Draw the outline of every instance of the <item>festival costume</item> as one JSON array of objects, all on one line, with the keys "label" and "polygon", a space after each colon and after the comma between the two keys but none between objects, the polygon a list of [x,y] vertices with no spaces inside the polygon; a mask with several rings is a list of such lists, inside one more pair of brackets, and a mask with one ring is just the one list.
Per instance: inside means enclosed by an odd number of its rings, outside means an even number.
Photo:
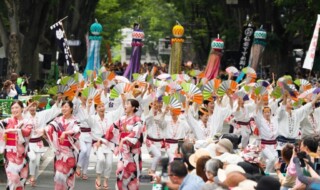
[{"label": "festival costume", "polygon": [[235,129],[234,133],[242,136],[241,140],[241,144],[244,149],[248,144],[249,142],[250,135],[252,132],[251,127],[252,123],[252,119],[251,117],[256,105],[253,103],[249,103],[251,104],[245,104],[243,108],[242,107],[238,110],[234,112],[233,113],[231,117],[233,117],[230,122],[235,128]]},{"label": "festival costume", "polygon": [[77,165],[81,168],[83,176],[84,174],[86,176],[89,163],[89,160],[92,146],[92,142],[91,127],[89,124],[89,117],[90,113],[87,110],[87,108],[82,107],[81,102],[78,98],[73,99],[74,107],[74,114],[76,118],[80,123],[80,133],[81,131],[79,138],[80,147],[80,151]]},{"label": "festival costume", "polygon": [[73,116],[69,119],[65,119],[64,116],[61,116],[56,118],[51,122],[49,124],[45,129],[48,136],[49,143],[54,150],[55,155],[54,164],[54,174],[55,190],[59,190],[74,189],[75,183],[75,175],[78,151],[75,145],[75,139],[70,135],[65,135],[65,139],[62,143],[60,137],[64,131],[68,131],[72,130],[74,134],[80,132],[79,124]]},{"label": "festival costume", "polygon": [[42,138],[43,133],[40,131],[46,126],[47,122],[48,122],[53,119],[61,113],[61,110],[55,104],[51,109],[38,112],[36,112],[35,116],[33,116],[28,112],[25,116],[29,123],[33,125],[32,131],[30,136],[29,145],[28,157],[30,161],[29,163],[30,175],[34,176],[36,180],[37,178],[40,164],[41,154],[45,152],[46,150],[43,143]]},{"label": "festival costume", "polygon": [[25,184],[28,177],[29,164],[27,158],[28,144],[28,140],[30,136],[31,132],[33,126],[26,121],[25,119],[19,120],[15,118],[8,118],[0,121],[0,125],[5,129],[18,129],[18,132],[10,132],[6,133],[4,138],[6,140],[4,153],[5,161],[5,169],[7,177],[7,190],[25,189]]},{"label": "festival costume", "polygon": [[[93,145],[96,156],[97,156],[96,171],[97,174],[102,174],[105,178],[109,178],[112,170],[113,152],[116,145],[115,142],[109,141],[104,138],[106,132],[108,131],[109,127],[107,120],[108,120],[105,116],[102,118],[97,114],[90,117],[90,120],[92,120],[92,127]],[[101,144],[98,148],[94,142],[101,141]]]},{"label": "festival costume", "polygon": [[191,130],[187,122],[184,117],[184,115],[180,115],[175,123],[170,115],[170,117],[165,117],[165,122],[167,122],[163,125],[166,126],[165,129],[165,134],[166,151],[168,155],[169,159],[169,161],[173,161],[174,159],[174,155],[178,147],[178,142],[179,140],[183,140],[187,137]]},{"label": "festival costume", "polygon": [[279,126],[279,135],[277,139],[278,143],[278,148],[276,149],[281,150],[286,143],[295,143],[295,142],[299,135],[300,122],[310,113],[310,109],[312,109],[312,105],[311,103],[307,103],[307,104],[297,109],[291,111],[290,115],[286,110],[285,105],[281,105],[278,109],[277,114]]},{"label": "festival costume", "polygon": [[306,116],[301,122],[300,124],[302,136],[302,138],[306,136],[311,135],[319,134],[320,132],[320,107],[319,107],[315,109],[314,110],[314,111]]},{"label": "festival costume", "polygon": [[216,134],[218,133],[222,133],[224,121],[231,115],[232,111],[232,109],[228,103],[227,106],[224,107],[217,103],[215,103],[215,108],[214,106],[213,114],[209,116],[208,123],[211,129],[210,132],[210,137],[212,137]]},{"label": "festival costume", "polygon": [[119,153],[118,158],[118,163],[116,173],[117,177],[117,181],[116,186],[119,190],[139,190],[139,181],[138,179],[141,172],[142,167],[141,152],[141,148],[143,140],[142,135],[143,128],[141,119],[138,116],[134,115],[129,117],[123,116],[117,121],[112,124],[109,129],[106,133],[106,139],[110,141],[116,137],[118,146],[122,139],[123,142],[122,147],[117,147],[115,151]]},{"label": "festival costume", "polygon": [[164,148],[165,144],[164,139],[165,135],[163,130],[165,126],[163,125],[165,124],[164,120],[164,116],[161,112],[154,115],[154,111],[152,108],[147,114],[146,112],[147,116],[145,117],[145,121],[147,132],[146,130],[147,135],[146,140],[146,145],[149,153],[152,155],[153,159],[151,166],[151,171],[155,171],[158,164],[161,159],[161,149]]},{"label": "festival costume", "polygon": [[277,160],[278,156],[278,154],[276,150],[277,143],[276,139],[278,131],[278,124],[277,117],[272,117],[271,115],[270,122],[266,120],[263,116],[262,111],[258,111],[258,112],[254,118],[257,126],[259,130],[259,135],[261,139],[260,144],[260,149],[262,150],[261,154],[263,158],[267,159],[266,164],[266,168],[265,172],[269,173],[272,172],[273,168],[274,168],[274,164]]}]

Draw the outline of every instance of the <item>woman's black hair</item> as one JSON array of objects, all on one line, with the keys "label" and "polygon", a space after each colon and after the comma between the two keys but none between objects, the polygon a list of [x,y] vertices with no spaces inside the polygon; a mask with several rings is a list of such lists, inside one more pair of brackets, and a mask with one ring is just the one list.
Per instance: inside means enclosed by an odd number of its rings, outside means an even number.
[{"label": "woman's black hair", "polygon": [[74,105],[72,101],[68,100],[62,102],[62,106],[65,106],[63,105],[68,104],[72,110],[71,114],[72,112],[73,114],[73,107]]},{"label": "woman's black hair", "polygon": [[10,107],[11,108],[14,104],[18,104],[21,108],[24,108],[24,106],[22,102],[18,100],[14,101],[13,101]]},{"label": "woman's black hair", "polygon": [[139,102],[137,100],[133,99],[129,99],[126,101],[129,101],[131,105],[131,106],[135,108],[134,111],[135,114],[138,110],[139,106]]}]

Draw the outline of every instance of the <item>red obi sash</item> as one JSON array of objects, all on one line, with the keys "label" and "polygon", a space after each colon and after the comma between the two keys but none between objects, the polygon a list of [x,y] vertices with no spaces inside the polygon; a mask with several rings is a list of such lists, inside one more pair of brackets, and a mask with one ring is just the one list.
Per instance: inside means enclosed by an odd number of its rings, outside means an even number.
[{"label": "red obi sash", "polygon": [[131,133],[128,132],[121,132],[120,135],[120,139],[122,139],[126,137]]},{"label": "red obi sash", "polygon": [[6,141],[7,139],[6,145],[12,146],[16,146],[16,137],[17,135],[13,133],[7,133],[7,137]]},{"label": "red obi sash", "polygon": [[66,135],[65,138],[63,142],[60,141],[60,137],[62,133],[62,131],[58,131],[59,143],[59,145],[64,146],[72,147],[71,146],[71,144],[67,137]]}]

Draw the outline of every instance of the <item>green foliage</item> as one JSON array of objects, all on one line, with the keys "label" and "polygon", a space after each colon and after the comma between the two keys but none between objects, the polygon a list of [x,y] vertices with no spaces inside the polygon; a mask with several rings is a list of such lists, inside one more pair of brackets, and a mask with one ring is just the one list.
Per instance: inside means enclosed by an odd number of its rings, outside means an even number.
[{"label": "green foliage", "polygon": [[[144,31],[145,35],[145,46],[149,48],[150,52],[156,52],[155,49],[159,38],[163,38],[171,35],[171,30],[174,25],[176,20],[181,21],[183,17],[181,12],[177,11],[175,6],[171,3],[167,3],[163,0],[154,1],[152,0],[124,1],[125,0],[100,0],[96,9],[95,13],[98,20],[103,26],[103,40],[101,50],[105,53],[105,43],[109,43],[113,49],[120,44],[122,37],[120,32],[119,32],[121,28],[132,28],[134,23],[136,22],[140,23],[141,26]],[[113,60],[120,60],[119,54],[117,55],[113,54]]]}]

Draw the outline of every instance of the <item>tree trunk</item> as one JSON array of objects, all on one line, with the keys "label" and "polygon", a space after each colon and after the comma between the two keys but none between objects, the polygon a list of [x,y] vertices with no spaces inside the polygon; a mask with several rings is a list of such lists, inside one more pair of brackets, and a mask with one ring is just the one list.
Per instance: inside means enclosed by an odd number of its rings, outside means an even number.
[{"label": "tree trunk", "polygon": [[[38,2],[33,3],[26,1],[23,6],[25,9],[21,12],[21,16],[22,15],[28,16],[28,20],[27,18],[24,23],[21,24],[21,28],[23,29],[24,36],[25,36],[21,50],[22,50],[21,55],[22,60],[21,61],[21,70],[28,74],[32,74],[32,79],[34,80],[40,78],[41,68],[39,64],[39,50],[38,45],[43,32],[46,30],[47,24],[47,19],[49,11],[49,0],[43,0]],[[38,10],[36,11],[29,11],[31,10]]]},{"label": "tree trunk", "polygon": [[8,58],[7,79],[13,72],[17,72],[17,68],[21,67],[20,66],[20,42],[18,26],[18,20],[19,20],[18,16],[18,12],[19,2],[16,0],[11,1],[7,0],[5,0],[5,2],[8,12],[8,16],[10,27],[10,34],[8,42],[9,43],[5,46],[7,47],[6,52]]}]

